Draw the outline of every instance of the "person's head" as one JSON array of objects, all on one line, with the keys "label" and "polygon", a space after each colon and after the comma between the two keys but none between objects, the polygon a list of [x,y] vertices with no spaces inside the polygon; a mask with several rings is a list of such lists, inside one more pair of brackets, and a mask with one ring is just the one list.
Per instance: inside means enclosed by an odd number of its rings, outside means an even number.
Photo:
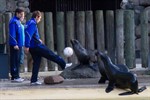
[{"label": "person's head", "polygon": [[41,20],[41,12],[39,11],[34,11],[32,15],[32,18],[36,18],[35,19],[38,24]]},{"label": "person's head", "polygon": [[15,16],[18,17],[22,22],[24,18],[25,13],[24,15],[24,10],[21,8],[17,8],[15,11]]}]

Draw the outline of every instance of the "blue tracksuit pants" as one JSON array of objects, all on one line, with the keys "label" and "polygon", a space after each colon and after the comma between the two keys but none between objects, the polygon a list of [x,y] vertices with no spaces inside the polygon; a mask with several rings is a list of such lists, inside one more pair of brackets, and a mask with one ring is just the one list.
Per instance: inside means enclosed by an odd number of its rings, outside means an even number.
[{"label": "blue tracksuit pants", "polygon": [[42,56],[43,57],[56,63],[61,66],[62,69],[64,69],[66,65],[66,62],[62,59],[64,58],[62,58],[51,51],[49,48],[42,44],[43,45],[36,46],[38,47],[30,48],[29,50],[33,59],[33,67],[32,71],[31,82],[36,82],[37,80],[39,69],[41,61]]},{"label": "blue tracksuit pants", "polygon": [[20,52],[22,51],[22,47],[19,48],[19,50],[15,50],[14,47],[15,46],[10,46],[10,66],[11,80],[12,80],[16,78],[17,78],[21,77],[19,75],[20,61]]}]

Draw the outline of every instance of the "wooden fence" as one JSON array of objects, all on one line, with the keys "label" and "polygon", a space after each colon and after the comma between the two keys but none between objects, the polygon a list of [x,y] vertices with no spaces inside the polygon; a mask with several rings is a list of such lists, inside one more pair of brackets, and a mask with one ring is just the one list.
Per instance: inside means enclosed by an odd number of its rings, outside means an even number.
[{"label": "wooden fence", "polygon": [[[56,52],[56,53],[64,58],[67,62],[70,61],[74,63],[74,64],[77,63],[77,58],[76,60],[75,54],[70,58],[68,59],[64,57],[63,53],[63,49],[68,46],[71,46],[70,40],[72,39],[76,39],[87,49],[96,49],[102,51],[106,51],[107,49],[108,54],[114,63],[120,64],[124,63],[125,65],[126,63],[129,68],[134,68],[136,67],[135,60],[136,60],[135,53],[135,32],[134,15],[134,11],[130,10],[114,10],[116,11],[111,10],[105,11],[105,12],[101,10],[96,10],[98,11],[81,11],[73,12],[75,11],[61,12],[56,12],[54,15],[52,12],[48,12],[42,13],[42,17],[43,16],[41,21],[38,25],[39,31],[41,38],[46,45],[52,50]],[[148,32],[148,22],[147,13],[143,12],[140,17],[141,23],[141,61],[142,67],[148,67],[148,55],[149,51]],[[8,36],[9,31],[8,27],[10,18],[11,20],[12,14],[10,13],[2,13],[4,14],[0,14],[0,44],[7,43],[8,41]],[[55,63],[46,60],[46,59],[42,59],[41,67],[40,71],[50,70],[54,70],[56,65]],[[27,61],[28,71],[31,71],[32,65],[32,59],[30,55],[28,53],[27,57]],[[29,14],[26,14],[26,20],[30,19],[31,17],[31,13],[27,13]],[[7,46],[6,52],[9,53],[8,46]]]}]

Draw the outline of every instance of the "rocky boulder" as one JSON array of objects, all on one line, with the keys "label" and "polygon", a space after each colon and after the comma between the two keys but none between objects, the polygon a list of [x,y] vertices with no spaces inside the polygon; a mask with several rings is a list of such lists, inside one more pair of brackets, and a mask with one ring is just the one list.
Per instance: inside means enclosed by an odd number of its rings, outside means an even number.
[{"label": "rocky boulder", "polygon": [[[89,65],[78,65],[80,66],[76,65],[72,65],[72,66],[67,68],[64,70],[63,71],[60,75],[64,78],[66,79],[70,79],[83,78],[96,78],[100,77],[100,74],[99,69],[97,64],[96,64],[92,66],[94,68],[90,68],[92,67]],[[78,67],[75,69],[73,68]]]},{"label": "rocky boulder", "polygon": [[44,78],[44,83],[47,84],[56,84],[61,83],[65,80],[64,79],[63,77],[59,75],[54,75],[56,76],[48,76]]}]

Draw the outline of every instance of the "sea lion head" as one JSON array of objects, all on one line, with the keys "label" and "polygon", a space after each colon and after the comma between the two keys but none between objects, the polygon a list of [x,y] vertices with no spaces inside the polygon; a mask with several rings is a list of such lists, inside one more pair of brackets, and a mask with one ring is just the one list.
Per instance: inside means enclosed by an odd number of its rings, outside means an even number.
[{"label": "sea lion head", "polygon": [[84,64],[88,64],[90,59],[90,56],[85,48],[81,45],[79,41],[75,39],[73,39],[69,42],[71,42],[73,49],[76,55],[78,60],[79,60],[79,62]]},{"label": "sea lion head", "polygon": [[73,40],[72,38],[71,43],[76,54],[81,53],[79,54],[84,53],[82,54],[87,55],[87,53],[86,49],[82,46],[78,40],[74,39]]},{"label": "sea lion head", "polygon": [[74,39],[73,40],[72,38],[71,43],[73,47],[74,48],[78,48],[82,49],[83,47],[78,40]]},{"label": "sea lion head", "polygon": [[98,55],[99,55],[102,61],[105,63],[111,62],[110,58],[105,54],[107,53],[101,53],[103,52],[99,51],[95,54]]},{"label": "sea lion head", "polygon": [[74,39],[71,39],[70,41],[73,47],[80,44],[78,40]]}]

